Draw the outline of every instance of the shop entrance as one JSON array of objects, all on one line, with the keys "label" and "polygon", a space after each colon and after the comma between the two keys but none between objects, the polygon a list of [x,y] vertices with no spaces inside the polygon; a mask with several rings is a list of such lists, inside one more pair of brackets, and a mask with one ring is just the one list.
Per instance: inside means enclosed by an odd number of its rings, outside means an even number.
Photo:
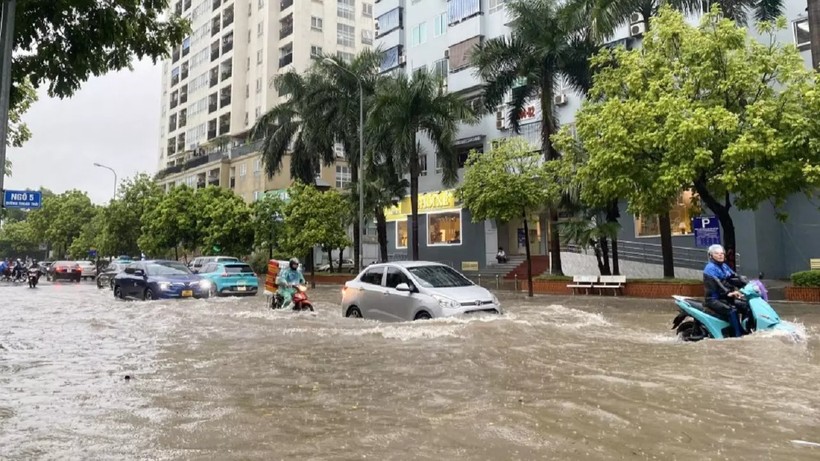
[{"label": "shop entrance", "polygon": [[[498,238],[499,246],[503,247],[505,251],[508,255],[515,255],[526,256],[523,220],[519,219],[515,219],[499,227],[498,232]],[[538,216],[533,216],[528,219],[530,250],[531,255],[546,255],[545,249],[541,243],[541,237],[543,233]]]}]

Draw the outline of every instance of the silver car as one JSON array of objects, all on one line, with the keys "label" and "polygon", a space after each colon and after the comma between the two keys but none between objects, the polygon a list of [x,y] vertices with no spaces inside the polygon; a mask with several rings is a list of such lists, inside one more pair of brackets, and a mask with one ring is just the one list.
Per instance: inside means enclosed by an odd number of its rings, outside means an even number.
[{"label": "silver car", "polygon": [[402,261],[368,266],[353,280],[346,283],[343,290],[342,313],[345,317],[361,317],[389,321],[400,321],[426,319],[482,312],[488,312],[502,314],[503,310],[497,297],[483,287],[478,286],[454,269],[441,263],[417,261]]},{"label": "silver car", "polygon": [[81,276],[83,280],[87,278],[91,279],[96,278],[97,274],[97,268],[95,263],[90,261],[77,261],[77,263],[80,267],[82,271],[82,275]]}]

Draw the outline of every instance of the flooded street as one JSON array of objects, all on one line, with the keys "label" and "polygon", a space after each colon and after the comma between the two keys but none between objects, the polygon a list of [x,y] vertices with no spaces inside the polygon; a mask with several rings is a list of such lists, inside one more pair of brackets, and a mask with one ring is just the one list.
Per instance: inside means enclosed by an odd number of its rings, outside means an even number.
[{"label": "flooded street", "polygon": [[338,287],[311,290],[316,314],[265,311],[264,298],[145,302],[121,302],[91,284],[44,285],[34,289],[0,286],[4,301],[0,311],[0,459],[324,459],[426,460],[643,459],[820,459],[820,308],[775,305],[783,318],[800,323],[808,339],[798,343],[786,336],[763,336],[691,344],[678,342],[669,328],[675,313],[673,302],[584,297],[526,297],[500,293],[508,315],[394,324],[341,318]]}]

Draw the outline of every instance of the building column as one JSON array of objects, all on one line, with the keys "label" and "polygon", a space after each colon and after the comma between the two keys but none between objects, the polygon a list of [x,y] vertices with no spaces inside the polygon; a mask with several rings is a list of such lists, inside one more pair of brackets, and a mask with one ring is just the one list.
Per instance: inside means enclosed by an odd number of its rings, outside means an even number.
[{"label": "building column", "polygon": [[809,29],[811,41],[810,47],[812,59],[812,65],[816,70],[820,64],[820,0],[807,0],[807,6]]}]

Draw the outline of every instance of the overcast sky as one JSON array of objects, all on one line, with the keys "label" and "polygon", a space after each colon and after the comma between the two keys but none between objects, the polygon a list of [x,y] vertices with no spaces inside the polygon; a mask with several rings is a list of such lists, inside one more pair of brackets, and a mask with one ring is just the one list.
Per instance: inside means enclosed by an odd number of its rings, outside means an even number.
[{"label": "overcast sky", "polygon": [[92,166],[96,162],[115,169],[119,180],[143,172],[152,173],[156,171],[159,153],[159,123],[161,67],[148,61],[135,63],[133,71],[122,71],[91,79],[70,99],[52,99],[40,90],[39,99],[23,117],[32,132],[32,138],[21,148],[11,148],[7,151],[12,162],[12,176],[6,179],[5,189],[20,189],[45,187],[59,193],[69,189],[79,189],[87,192],[95,203],[104,204],[113,196],[114,176],[109,170]]}]

